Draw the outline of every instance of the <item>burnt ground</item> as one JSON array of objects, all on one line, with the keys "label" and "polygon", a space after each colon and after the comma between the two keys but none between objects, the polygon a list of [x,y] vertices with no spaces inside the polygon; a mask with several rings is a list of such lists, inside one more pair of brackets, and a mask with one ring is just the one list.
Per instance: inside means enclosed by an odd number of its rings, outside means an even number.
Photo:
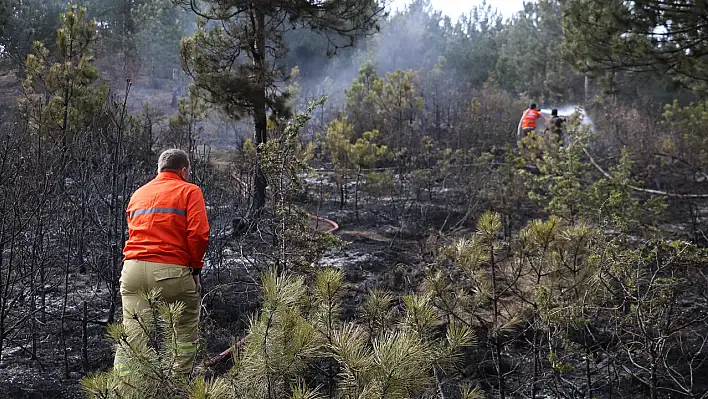
[{"label": "burnt ground", "polygon": [[[420,252],[422,237],[413,237],[390,224],[378,224],[372,214],[357,221],[352,211],[332,211],[320,215],[338,223],[340,228],[335,234],[344,242],[344,247],[326,254],[316,266],[323,267],[338,267],[344,270],[344,280],[348,288],[343,299],[342,319],[354,319],[365,295],[373,288],[385,289],[394,293],[407,292],[418,284],[422,276],[421,261],[422,257]],[[214,289],[205,302],[208,315],[203,318],[203,337],[208,351],[203,356],[213,357],[244,336],[248,316],[257,309],[259,293],[257,286],[245,282],[220,289]],[[225,371],[232,363],[228,358],[211,369],[217,373]],[[231,279],[245,281],[250,278],[245,272]],[[330,226],[319,225],[320,231]]]},{"label": "burnt ground", "polygon": [[[376,286],[395,292],[402,292],[415,285],[414,281],[420,276],[419,271],[421,241],[419,237],[412,237],[391,224],[378,224],[373,217],[357,222],[352,211],[333,211],[322,215],[340,223],[340,229],[336,234],[347,243],[344,248],[329,254],[320,262],[320,266],[336,266],[344,268],[346,281],[350,288],[344,300],[343,318],[353,317],[365,293]],[[38,337],[37,356],[32,356],[31,349],[6,348],[0,366],[0,398],[82,398],[79,380],[86,374],[82,367],[82,341],[81,304],[68,304],[72,319],[66,326],[69,378],[65,376],[59,317],[62,288],[54,290],[54,310],[45,319],[52,327],[43,326],[42,331],[53,331],[57,333]],[[259,293],[256,285],[244,283],[218,285],[213,275],[204,277],[205,306],[202,318],[202,335],[205,352],[200,355],[201,360],[214,356],[229,347],[232,342],[242,337],[249,314],[257,307]],[[90,303],[87,331],[88,372],[106,371],[111,367],[113,355],[111,344],[106,335],[106,312],[108,308],[105,303]],[[209,371],[218,373],[230,366],[228,359]],[[84,289],[91,284],[83,281],[71,289]],[[83,280],[83,276],[72,276],[72,280]],[[231,280],[239,280],[239,275],[230,275]]]},{"label": "burnt ground", "polygon": [[[110,306],[106,298],[109,297],[106,287],[98,284],[91,274],[78,274],[68,276],[68,291],[62,286],[45,285],[44,290],[46,296],[45,313],[37,312],[33,322],[35,334],[31,330],[13,338],[3,350],[3,358],[0,364],[0,398],[41,398],[48,397],[71,398],[80,398],[79,379],[87,373],[107,369],[112,361],[111,343],[106,337],[106,328]],[[66,298],[65,345],[62,345],[61,322],[65,291],[71,293]],[[27,342],[26,346],[19,346],[14,342]],[[66,347],[67,363],[64,363],[64,347]],[[83,343],[85,325],[86,344]],[[84,364],[84,353],[88,362]],[[84,317],[84,302],[86,306],[86,312]]]},{"label": "burnt ground", "polygon": [[[399,218],[388,217],[385,210],[361,211],[359,217],[351,209],[339,210],[335,203],[328,203],[319,212],[313,207],[308,211],[337,222],[341,228],[336,233],[346,244],[343,248],[329,253],[319,262],[319,266],[334,266],[343,268],[349,289],[344,299],[343,318],[353,318],[365,295],[373,288],[381,288],[396,294],[408,293],[416,288],[424,276],[426,259],[434,248],[444,243],[429,239],[448,219],[459,220],[464,216],[459,214],[450,215],[437,206],[425,210],[426,220],[420,224],[414,216]],[[66,325],[69,376],[66,376],[60,337],[59,310],[56,303],[62,297],[62,287],[53,289],[54,304],[46,321],[51,327],[44,326],[41,331],[55,331],[56,333],[37,337],[38,356],[33,356],[29,349],[11,347],[3,350],[4,355],[0,367],[0,398],[82,398],[79,379],[86,374],[82,366],[81,303],[72,303],[67,307],[74,320]],[[247,319],[257,307],[259,294],[257,286],[249,281],[249,273],[244,273],[237,256],[231,255],[228,276],[205,275],[203,282],[205,292],[202,325],[203,352],[199,357],[200,361],[215,356],[244,335]],[[105,336],[106,302],[89,301],[90,307],[87,328],[88,372],[105,371],[111,367],[113,354],[110,342]],[[514,224],[513,231],[538,215],[519,209]],[[493,375],[492,367],[477,356],[470,364],[477,364],[477,373]],[[87,290],[92,284],[79,276],[73,276],[77,282],[70,290]],[[208,374],[224,372],[231,365],[228,359],[208,370]],[[457,233],[472,229],[475,221],[473,215]],[[418,216],[424,212],[410,212]]]},{"label": "burnt ground", "polygon": [[[60,325],[58,321],[50,321],[57,326],[51,330],[57,333],[39,337],[37,356],[33,357],[31,352],[15,348],[9,348],[12,353],[3,357],[3,361],[0,365],[0,379],[1,383],[0,398],[81,398],[79,379],[86,374],[82,368],[81,341],[81,330],[80,323],[69,323],[66,328],[69,365],[69,377],[67,378],[64,371],[63,352],[59,333]],[[89,324],[87,329],[88,335],[88,347],[89,370],[94,371],[106,370],[112,362],[112,352],[109,341],[105,337],[105,326],[100,324]]]}]

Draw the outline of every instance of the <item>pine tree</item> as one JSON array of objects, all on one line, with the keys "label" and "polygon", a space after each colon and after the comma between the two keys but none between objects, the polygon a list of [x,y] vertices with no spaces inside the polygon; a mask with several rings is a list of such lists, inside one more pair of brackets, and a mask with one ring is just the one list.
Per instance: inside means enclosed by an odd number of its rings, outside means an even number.
[{"label": "pine tree", "polygon": [[136,19],[136,8],[152,0],[89,0],[85,2],[91,14],[100,24],[99,34],[102,39],[97,52],[110,61],[106,68],[108,73],[117,77],[124,79],[128,78],[136,80],[142,71],[139,49],[140,44],[137,34],[141,28]]},{"label": "pine tree", "polygon": [[37,133],[61,148],[64,154],[70,153],[73,142],[87,124],[89,119],[97,116],[107,100],[108,90],[107,85],[95,84],[99,76],[97,69],[93,65],[92,47],[96,38],[96,21],[86,19],[86,8],[71,7],[59,16],[63,26],[57,30],[56,49],[55,55],[42,42],[34,42],[31,53],[26,58],[27,77],[23,83],[23,94],[20,105],[27,119],[37,128],[41,125],[48,127]]},{"label": "pine tree", "polygon": [[135,2],[130,11],[130,17],[134,22],[135,26],[134,41],[136,45],[136,51],[139,57],[143,72],[153,78],[176,80],[177,77],[172,75],[180,68],[180,40],[187,32],[189,25],[194,23],[189,20],[186,12],[175,6],[171,0],[148,0],[141,3]]},{"label": "pine tree", "polygon": [[199,138],[203,128],[199,124],[206,116],[206,108],[202,99],[191,95],[189,99],[183,98],[178,103],[178,116],[169,119],[169,124],[170,130],[167,139],[169,144],[178,148],[183,148],[189,155],[191,160],[195,158]]},{"label": "pine tree", "polygon": [[[391,301],[379,301],[374,305],[383,308],[389,315],[381,329],[367,331],[362,325],[341,321],[339,312],[346,287],[342,281],[343,271],[336,269],[323,269],[314,273],[312,286],[308,286],[304,277],[288,272],[271,271],[262,275],[262,308],[249,319],[248,336],[243,346],[233,349],[235,364],[228,374],[206,380],[200,374],[192,381],[175,378],[172,370],[176,345],[172,327],[179,317],[183,304],[165,305],[159,298],[159,292],[153,290],[145,296],[150,306],[142,314],[136,314],[146,338],[129,346],[126,339],[128,333],[122,325],[111,325],[109,334],[116,344],[124,346],[131,355],[126,367],[131,371],[130,376],[119,379],[115,370],[88,376],[81,381],[87,398],[119,398],[119,392],[128,392],[123,398],[167,398],[178,397],[201,398],[270,398],[405,399],[419,397],[439,389],[436,374],[451,370],[459,361],[460,350],[473,344],[475,339],[470,329],[455,323],[444,325],[433,309],[430,297],[424,295],[404,297],[405,308],[401,311],[391,310]],[[327,383],[320,386],[316,370],[324,372]],[[466,397],[477,398],[478,390],[466,389]],[[122,383],[131,387],[126,391],[116,391]],[[329,395],[323,395],[326,387]]]},{"label": "pine tree", "polygon": [[637,2],[628,2],[609,0],[571,0],[566,2],[563,14],[564,47],[580,70],[601,77],[606,74],[612,79],[617,71],[627,71],[637,73],[653,71],[664,74],[681,82],[693,89],[705,93],[708,88],[708,68],[705,48],[706,31],[702,22],[707,13],[705,1],[690,2],[678,1],[648,0]]},{"label": "pine tree", "polygon": [[518,263],[513,261],[498,236],[502,227],[500,214],[488,211],[479,218],[477,225],[477,231],[468,238],[459,239],[454,243],[441,249],[441,258],[439,263],[435,264],[426,282],[426,289],[432,300],[432,305],[448,318],[470,328],[479,328],[483,333],[491,350],[491,356],[500,399],[508,397],[510,390],[507,384],[508,366],[503,349],[510,339],[510,333],[516,330],[522,321],[522,308],[513,305],[513,293],[521,275]]},{"label": "pine tree", "polygon": [[324,147],[337,173],[337,181],[340,191],[340,210],[344,206],[346,199],[346,183],[352,171],[354,172],[355,184],[355,210],[359,218],[359,189],[364,170],[373,167],[377,163],[389,159],[391,155],[390,151],[386,145],[376,143],[380,132],[376,130],[363,132],[360,137],[356,138],[354,127],[347,117],[343,117],[334,121],[328,126],[324,141]]},{"label": "pine tree", "polygon": [[678,240],[655,239],[632,247],[619,240],[607,243],[605,255],[607,259],[597,275],[610,306],[604,307],[613,311],[609,319],[618,343],[613,361],[642,385],[648,397],[655,399],[665,396],[669,392],[690,396],[699,396],[706,393],[706,388],[696,383],[694,368],[694,356],[704,351],[705,332],[695,329],[708,321],[708,312],[704,303],[696,303],[695,298],[701,297],[705,284],[695,284],[699,277],[704,283],[703,272],[696,268],[704,264],[708,253],[690,243]]},{"label": "pine tree", "polygon": [[[255,143],[258,153],[268,138],[267,117],[269,111],[275,114],[284,114],[288,112],[286,104],[287,97],[280,88],[280,83],[289,77],[282,65],[282,60],[288,50],[283,35],[289,30],[297,28],[311,29],[326,35],[334,46],[350,45],[359,36],[370,32],[376,28],[376,21],[385,9],[375,0],[347,0],[315,2],[267,1],[259,2],[236,0],[227,2],[211,0],[189,1],[179,0],[201,18],[197,33],[183,42],[182,49],[185,70],[193,76],[196,92],[205,98],[208,103],[217,105],[236,120],[251,115],[255,126]],[[256,217],[262,210],[266,201],[266,178],[259,163],[256,169],[254,192],[251,214]],[[219,21],[215,25],[206,21]],[[350,39],[346,43],[341,38]]]},{"label": "pine tree", "polygon": [[[199,376],[192,381],[176,376],[173,371],[178,350],[178,344],[175,338],[175,327],[185,306],[181,303],[166,304],[161,299],[159,290],[142,293],[149,306],[145,311],[133,316],[139,323],[139,331],[127,330],[123,324],[111,324],[107,333],[117,346],[121,346],[126,351],[128,360],[126,367],[131,373],[127,376],[119,376],[115,369],[101,373],[97,373],[84,377],[81,381],[84,393],[88,399],[97,399],[120,398],[124,399],[189,397],[202,399],[211,398],[225,399],[233,397],[231,388],[224,378],[205,380],[203,376]],[[136,334],[142,334],[143,339],[128,341],[128,337]]]},{"label": "pine tree", "polygon": [[351,120],[353,124],[354,133],[357,137],[365,132],[382,127],[380,111],[380,98],[383,90],[384,78],[378,75],[375,65],[370,60],[360,67],[356,78],[345,91],[346,100],[345,109],[347,115]]},{"label": "pine tree", "polygon": [[[601,235],[599,231],[583,224],[571,225],[552,215],[547,221],[532,221],[519,234],[519,255],[527,274],[532,280],[533,292],[523,292],[520,299],[532,305],[532,314],[528,321],[533,333],[532,341],[533,355],[533,381],[531,387],[532,397],[539,393],[548,371],[551,386],[557,394],[568,391],[564,377],[569,372],[574,371],[575,357],[582,356],[587,397],[593,396],[594,361],[598,352],[597,338],[593,333],[596,326],[599,293],[598,278],[602,248],[599,244]],[[548,370],[545,370],[544,358],[548,360]]]},{"label": "pine tree", "polygon": [[378,129],[385,133],[383,140],[392,149],[395,144],[411,153],[416,153],[420,148],[420,137],[416,135],[415,121],[425,105],[425,99],[419,95],[420,89],[418,74],[412,70],[398,71],[386,74],[386,81],[382,88],[381,95],[378,104],[383,123]]},{"label": "pine tree", "polygon": [[46,43],[50,51],[54,50],[54,39],[56,35],[56,30],[59,26],[57,16],[67,9],[67,2],[56,0],[30,0],[26,1],[14,0],[0,1],[0,45],[3,49],[0,60],[10,62],[22,69],[26,56],[32,49],[33,43],[37,41]]}]

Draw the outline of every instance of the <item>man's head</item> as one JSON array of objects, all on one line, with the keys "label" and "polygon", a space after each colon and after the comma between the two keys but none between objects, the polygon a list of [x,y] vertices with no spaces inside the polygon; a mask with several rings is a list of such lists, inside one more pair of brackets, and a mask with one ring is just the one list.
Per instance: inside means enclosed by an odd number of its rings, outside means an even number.
[{"label": "man's head", "polygon": [[169,171],[176,173],[185,181],[189,181],[189,174],[190,164],[188,155],[185,151],[178,149],[169,149],[162,152],[158,160],[158,173]]},{"label": "man's head", "polygon": [[552,109],[551,114],[553,116],[558,116],[558,110],[556,109]]}]

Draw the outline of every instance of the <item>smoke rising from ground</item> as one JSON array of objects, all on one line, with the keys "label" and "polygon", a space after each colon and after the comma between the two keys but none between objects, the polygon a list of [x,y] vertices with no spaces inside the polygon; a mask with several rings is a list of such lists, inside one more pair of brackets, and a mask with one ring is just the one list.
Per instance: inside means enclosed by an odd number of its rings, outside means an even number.
[{"label": "smoke rising from ground", "polygon": [[[327,77],[331,80],[327,92],[342,92],[351,85],[362,65],[368,62],[372,63],[380,76],[399,70],[429,70],[438,63],[439,57],[443,56],[445,51],[444,46],[428,46],[430,40],[425,38],[433,31],[442,29],[443,24],[453,25],[453,21],[421,2],[410,5],[407,9],[392,14],[387,21],[381,23],[381,31],[374,35],[358,41],[354,48],[340,49],[338,54],[326,60],[326,66],[314,65],[316,70],[302,71],[303,76],[300,82],[304,91],[311,90],[322,83]],[[311,57],[320,58],[321,54],[291,51],[289,55],[291,64],[312,66]],[[331,101],[338,101],[335,97]]]}]

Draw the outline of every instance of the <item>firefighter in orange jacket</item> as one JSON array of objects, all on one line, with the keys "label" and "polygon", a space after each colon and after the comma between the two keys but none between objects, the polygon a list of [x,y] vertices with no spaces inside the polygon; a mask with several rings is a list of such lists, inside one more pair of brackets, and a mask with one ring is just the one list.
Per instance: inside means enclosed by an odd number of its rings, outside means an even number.
[{"label": "firefighter in orange jacket", "polygon": [[538,111],[535,103],[532,103],[529,108],[525,110],[520,121],[518,129],[518,135],[522,138],[526,136],[531,130],[536,130],[538,119],[543,119],[542,113]]},{"label": "firefighter in orange jacket", "polygon": [[[123,322],[130,345],[139,347],[141,343],[146,343],[148,338],[135,315],[142,316],[144,325],[151,325],[152,315],[143,293],[155,288],[160,289],[161,299],[167,303],[182,302],[185,308],[176,324],[176,355],[173,368],[177,375],[188,377],[192,372],[198,341],[198,324],[200,309],[200,274],[208,242],[209,229],[204,198],[199,187],[188,182],[190,173],[190,163],[186,152],[176,149],[168,149],[159,156],[157,177],[138,189],[132,196],[127,209],[129,237],[123,250],[124,260],[120,281],[120,290],[123,308]],[[119,343],[113,365],[120,377],[127,377],[132,373],[125,364],[128,359],[125,352],[131,350],[123,343]]]}]

